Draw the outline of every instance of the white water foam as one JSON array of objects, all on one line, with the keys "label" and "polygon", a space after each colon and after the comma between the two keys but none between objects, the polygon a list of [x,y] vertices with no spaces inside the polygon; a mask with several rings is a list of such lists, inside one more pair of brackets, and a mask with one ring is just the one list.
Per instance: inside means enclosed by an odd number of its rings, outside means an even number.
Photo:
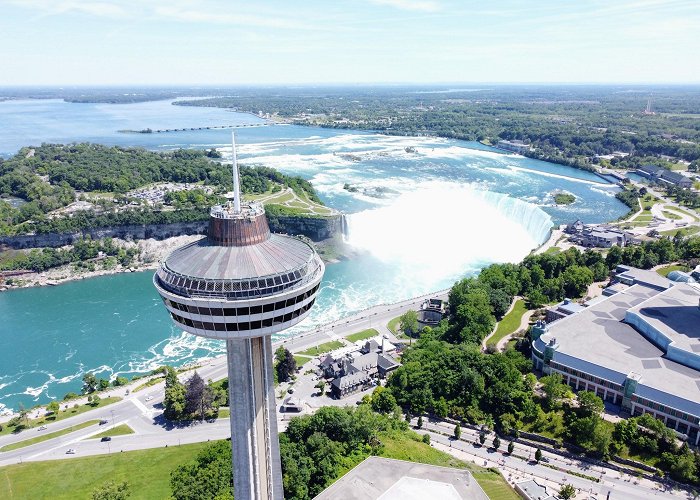
[{"label": "white water foam", "polygon": [[475,189],[471,186],[442,182],[428,182],[415,191],[402,194],[390,205],[368,210],[348,216],[348,244],[369,252],[382,261],[400,266],[418,280],[456,275],[482,262],[514,262],[520,260],[532,249],[545,240],[552,223],[550,216],[536,206],[502,194]]}]

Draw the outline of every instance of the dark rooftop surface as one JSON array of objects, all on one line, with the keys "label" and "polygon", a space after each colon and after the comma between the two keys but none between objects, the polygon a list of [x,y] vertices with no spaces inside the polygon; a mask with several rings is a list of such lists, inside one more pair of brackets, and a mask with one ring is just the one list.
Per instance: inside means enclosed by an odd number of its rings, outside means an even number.
[{"label": "dark rooftop surface", "polygon": [[165,260],[164,265],[167,269],[184,276],[216,280],[236,280],[269,276],[287,272],[300,268],[313,259],[314,251],[308,244],[296,238],[272,233],[269,239],[261,243],[244,246],[220,246],[210,243],[206,237],[176,250]]}]

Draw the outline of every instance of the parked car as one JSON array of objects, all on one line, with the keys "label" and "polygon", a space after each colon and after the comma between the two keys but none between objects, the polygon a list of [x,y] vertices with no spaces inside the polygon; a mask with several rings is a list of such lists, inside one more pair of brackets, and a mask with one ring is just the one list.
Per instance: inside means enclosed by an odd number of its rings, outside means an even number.
[{"label": "parked car", "polygon": [[47,426],[45,425],[41,425],[43,426],[40,426],[38,430],[41,431],[46,430],[47,428]]},{"label": "parked car", "polygon": [[101,438],[101,442],[105,442],[110,441],[113,439],[109,436],[105,436]]},{"label": "parked car", "polygon": [[74,454],[77,452],[73,449],[71,448],[66,451],[66,454]]},{"label": "parked car", "polygon": [[145,398],[146,403],[147,402],[152,400],[155,398],[151,395],[150,395]]}]

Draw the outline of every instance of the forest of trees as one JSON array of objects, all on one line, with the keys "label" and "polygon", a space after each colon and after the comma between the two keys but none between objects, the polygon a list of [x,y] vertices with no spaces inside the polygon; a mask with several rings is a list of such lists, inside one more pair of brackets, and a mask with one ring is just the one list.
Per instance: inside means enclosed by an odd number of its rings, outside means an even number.
[{"label": "forest of trees", "polygon": [[[25,201],[17,209],[0,198],[0,234],[70,232],[88,228],[135,224],[154,224],[203,220],[208,218],[208,203],[221,201],[219,194],[230,190],[231,180],[230,166],[211,160],[211,153],[204,150],[177,150],[170,152],[154,152],[139,148],[112,147],[95,144],[83,143],[67,145],[47,144],[33,148],[23,148],[13,157],[7,160],[0,159],[0,196],[12,196]],[[95,191],[122,194],[151,183],[166,182],[200,183],[214,187],[214,195],[208,195],[202,190],[195,189],[190,192],[170,193],[166,202],[171,202],[176,209],[163,211],[150,208],[132,208],[117,210],[116,203],[99,209],[78,212],[71,216],[47,217],[47,213],[72,203],[76,198],[76,191]],[[241,188],[244,194],[262,193],[287,186],[299,195],[321,203],[311,183],[299,177],[289,176],[269,167],[259,166],[241,166]],[[124,202],[130,201],[121,196]]]},{"label": "forest of trees", "polygon": [[[694,114],[700,113],[700,97],[691,87],[655,88],[646,92],[622,92],[619,87],[603,86],[494,86],[480,89],[422,91],[417,87],[361,88],[275,89],[269,92],[241,93],[231,96],[188,101],[178,101],[178,105],[229,107],[243,111],[262,112],[291,119],[298,124],[338,128],[369,129],[397,135],[429,135],[468,140],[519,139],[530,143],[536,148],[529,156],[590,170],[593,157],[618,151],[630,153],[621,166],[638,167],[650,157],[666,155],[690,161],[700,159],[700,131]],[[643,114],[649,97],[653,97],[654,115]]]},{"label": "forest of trees", "polygon": [[109,268],[118,265],[129,266],[138,255],[139,251],[136,247],[125,248],[115,244],[111,238],[107,238],[100,240],[92,240],[88,238],[78,239],[70,248],[49,248],[33,249],[26,252],[20,251],[6,251],[0,253],[0,271],[17,270],[31,270],[37,272],[41,272],[51,268],[71,263],[84,263],[96,258],[102,253],[104,257],[103,265]]},{"label": "forest of trees", "polygon": [[[428,412],[441,417],[450,417],[475,424],[484,424],[507,436],[516,436],[519,430],[542,432],[572,444],[592,455],[606,459],[621,452],[641,457],[653,457],[656,449],[662,456],[656,465],[681,481],[697,483],[700,466],[700,455],[688,449],[687,445],[678,446],[662,423],[647,416],[614,425],[602,420],[603,401],[595,395],[584,391],[574,397],[559,375],[542,377],[539,382],[531,372],[528,338],[520,339],[514,348],[501,353],[486,354],[481,351],[481,342],[505,312],[514,295],[526,296],[532,308],[567,296],[579,297],[585,294],[589,284],[606,278],[610,270],[622,263],[645,267],[681,259],[693,264],[700,259],[700,237],[682,239],[678,237],[673,240],[663,239],[623,249],[614,246],[605,257],[591,249],[582,253],[573,248],[557,254],[548,253],[528,256],[521,264],[495,264],[484,269],[478,277],[461,280],[452,287],[449,296],[450,316],[436,327],[423,329],[417,341],[402,354],[402,366],[390,376],[385,391],[371,401],[376,411],[391,411],[392,404],[397,404],[407,413],[418,415]],[[537,384],[542,398],[533,390]]]},{"label": "forest of trees", "polygon": [[[374,413],[367,404],[356,408],[322,407],[313,415],[292,418],[285,432],[280,434],[280,451],[282,463],[284,498],[292,500],[305,500],[316,496],[342,474],[370,455],[382,455],[382,437],[397,434],[409,435],[407,423],[397,415],[385,415]],[[232,499],[234,495],[231,470],[231,447],[229,441],[220,441],[210,445],[199,453],[192,462],[178,467],[171,475],[172,496],[176,500],[198,500],[204,498]]]}]

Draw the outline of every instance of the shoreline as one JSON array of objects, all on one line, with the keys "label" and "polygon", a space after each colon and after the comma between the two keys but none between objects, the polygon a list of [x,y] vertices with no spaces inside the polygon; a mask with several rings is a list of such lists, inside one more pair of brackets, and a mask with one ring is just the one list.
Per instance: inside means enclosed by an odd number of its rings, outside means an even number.
[{"label": "shoreline", "polygon": [[[125,273],[142,272],[157,269],[162,261],[174,250],[179,247],[202,238],[202,234],[177,236],[160,240],[152,239],[130,241],[114,238],[115,243],[123,247],[136,246],[141,250],[141,260],[128,266],[118,265],[110,269],[97,269],[93,271],[83,271],[74,269],[72,263],[38,272],[31,272],[7,278],[19,283],[9,285],[3,284],[0,280],[0,293],[23,289],[39,287],[56,286],[71,282],[100,277]],[[329,238],[318,242],[313,242],[325,264],[331,264],[354,258],[358,252],[336,238]]]}]

